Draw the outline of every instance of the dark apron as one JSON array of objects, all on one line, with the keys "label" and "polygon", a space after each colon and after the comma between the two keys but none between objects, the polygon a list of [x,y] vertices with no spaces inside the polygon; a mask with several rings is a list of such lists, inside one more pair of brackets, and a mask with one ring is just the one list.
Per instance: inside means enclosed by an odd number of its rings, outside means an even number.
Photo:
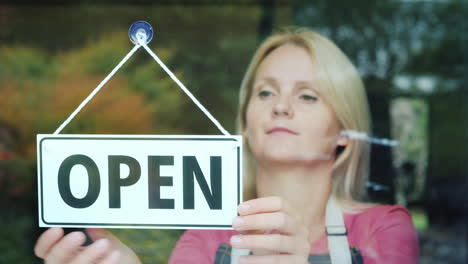
[{"label": "dark apron", "polygon": [[[231,260],[231,253],[232,247],[227,244],[222,243],[219,247],[216,252],[216,256],[214,264],[230,264]],[[331,264],[331,260],[328,254],[322,255],[309,255],[308,262],[312,264]],[[363,259],[358,249],[354,247],[350,248],[352,264],[363,264]]]}]

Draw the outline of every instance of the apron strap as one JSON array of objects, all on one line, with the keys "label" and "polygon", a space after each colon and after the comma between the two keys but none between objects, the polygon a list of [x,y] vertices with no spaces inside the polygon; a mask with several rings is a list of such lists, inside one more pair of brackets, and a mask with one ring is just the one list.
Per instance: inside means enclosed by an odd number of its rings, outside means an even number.
[{"label": "apron strap", "polygon": [[335,199],[331,195],[327,203],[326,212],[326,232],[328,240],[328,244],[331,261],[332,264],[351,264],[352,262],[349,246],[347,238],[347,230],[344,224],[343,214],[336,203]]}]

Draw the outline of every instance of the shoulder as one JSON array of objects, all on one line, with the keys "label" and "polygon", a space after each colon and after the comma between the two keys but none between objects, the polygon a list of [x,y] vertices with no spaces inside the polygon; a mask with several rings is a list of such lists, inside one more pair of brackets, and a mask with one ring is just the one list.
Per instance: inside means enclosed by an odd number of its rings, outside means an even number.
[{"label": "shoulder", "polygon": [[367,214],[394,214],[401,214],[401,213],[405,214],[409,216],[410,214],[408,210],[404,207],[400,205],[382,205],[372,204],[370,207],[362,211],[362,213]]},{"label": "shoulder", "polygon": [[371,207],[361,213],[360,217],[369,218],[367,219],[378,221],[395,221],[393,220],[407,221],[411,222],[411,215],[408,209],[400,205],[378,205]]},{"label": "shoulder", "polygon": [[388,222],[393,222],[395,221],[405,223],[411,223],[411,215],[409,211],[404,207],[400,205],[389,205],[361,204],[353,213],[345,214],[345,218],[347,218],[350,222],[354,223],[358,222],[362,222],[368,225],[371,224],[382,224]]},{"label": "shoulder", "polygon": [[415,233],[410,212],[404,207],[400,205],[368,205],[366,209],[362,207],[355,213],[345,214],[345,220],[346,224],[353,233],[368,236],[379,234],[383,234],[387,231],[396,232],[395,234],[402,233]]},{"label": "shoulder", "polygon": [[399,205],[374,205],[354,214],[345,214],[345,223],[348,229],[348,238],[351,245],[359,248],[364,259],[364,263],[418,263],[419,249],[418,236],[416,230],[413,225],[410,212],[404,207]]}]

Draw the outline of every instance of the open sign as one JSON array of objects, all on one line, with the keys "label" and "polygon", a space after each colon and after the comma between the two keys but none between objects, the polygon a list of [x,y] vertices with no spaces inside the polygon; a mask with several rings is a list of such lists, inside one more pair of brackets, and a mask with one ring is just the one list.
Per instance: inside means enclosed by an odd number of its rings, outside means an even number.
[{"label": "open sign", "polygon": [[236,206],[242,201],[242,172],[241,168],[242,138],[238,136],[166,136],[92,135],[37,135],[38,159],[39,226],[131,228],[172,228],[231,229],[231,221],[237,214]]}]

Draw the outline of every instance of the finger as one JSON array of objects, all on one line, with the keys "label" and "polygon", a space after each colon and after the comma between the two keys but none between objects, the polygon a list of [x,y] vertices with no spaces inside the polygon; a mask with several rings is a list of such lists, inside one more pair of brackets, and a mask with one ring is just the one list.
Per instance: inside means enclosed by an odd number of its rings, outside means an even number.
[{"label": "finger", "polygon": [[114,251],[110,254],[104,259],[100,262],[98,263],[101,264],[117,264],[121,256],[121,253],[118,251]]},{"label": "finger", "polygon": [[254,255],[251,255],[247,256],[241,256],[239,260],[240,264],[262,264],[279,263],[277,264],[283,263],[287,264],[294,263],[308,263],[308,256],[296,255],[270,255],[260,256]]},{"label": "finger", "polygon": [[85,235],[81,232],[72,232],[65,236],[54,246],[52,248],[45,258],[47,263],[61,263],[68,262],[75,257],[76,253],[80,251],[81,246],[85,241]]},{"label": "finger", "polygon": [[98,260],[102,258],[109,253],[110,249],[110,242],[106,239],[100,239],[88,246],[77,256],[73,260],[70,264],[89,263],[97,262]]},{"label": "finger", "polygon": [[[94,228],[92,229],[88,229],[86,230],[92,239],[96,241],[104,238],[110,242],[110,248],[118,250],[118,263],[140,263],[137,255],[129,248],[125,245],[115,236],[112,233],[105,229]],[[113,257],[108,260],[106,256],[106,262],[112,263]]]},{"label": "finger", "polygon": [[120,244],[120,241],[110,232],[105,229],[99,228],[87,228],[86,231],[93,241],[96,241],[100,239],[108,239],[111,244],[114,245]]},{"label": "finger", "polygon": [[61,228],[54,227],[47,230],[41,234],[35,245],[34,250],[36,256],[43,259],[48,253],[53,246],[54,245],[63,237],[64,233],[63,229]]},{"label": "finger", "polygon": [[271,196],[269,197],[264,197],[251,200],[247,201],[243,203],[238,206],[238,211],[240,215],[247,215],[259,213],[275,212],[280,211],[284,212],[288,214],[291,212],[289,204],[285,200],[280,197],[276,196]]},{"label": "finger", "polygon": [[301,229],[298,223],[290,216],[282,212],[275,212],[273,213],[263,213],[251,215],[243,216],[239,216],[234,219],[232,225],[234,229],[238,231],[257,230],[276,230],[281,233],[288,234],[294,234],[298,233]]},{"label": "finger", "polygon": [[93,241],[96,241],[103,238],[108,238],[108,236],[109,232],[107,230],[100,228],[86,228],[86,232],[90,237]]},{"label": "finger", "polygon": [[232,236],[230,241],[232,246],[235,248],[249,249],[254,250],[267,250],[290,254],[303,254],[307,255],[310,250],[310,246],[307,240],[301,237],[295,237],[287,236],[279,234],[269,234],[267,235],[238,235]]}]

